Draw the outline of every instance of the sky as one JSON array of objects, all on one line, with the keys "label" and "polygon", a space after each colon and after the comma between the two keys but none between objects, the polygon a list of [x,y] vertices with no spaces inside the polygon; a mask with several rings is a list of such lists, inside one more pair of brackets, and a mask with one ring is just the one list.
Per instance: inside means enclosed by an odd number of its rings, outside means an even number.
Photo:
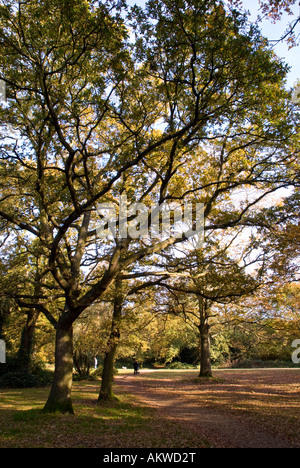
[{"label": "sky", "polygon": [[[290,50],[287,41],[282,41],[275,45],[274,46],[274,52],[286,63],[291,67],[287,77],[287,87],[288,89],[292,88],[300,77],[300,46],[294,47]],[[300,4],[292,8],[295,15],[295,17],[283,14],[281,21],[277,21],[275,25],[271,20],[266,19],[259,24],[263,35],[264,36],[271,41],[277,41],[282,37],[283,37],[287,29],[289,23],[300,14]],[[244,9],[250,12],[250,18],[256,21],[257,17],[260,13],[259,8],[259,0],[242,0],[243,6]],[[288,189],[282,189],[271,197],[267,198],[264,202],[268,202],[270,205],[274,204],[275,197],[276,198],[284,197],[290,193]],[[127,0],[128,5],[132,5],[136,4],[144,7],[146,0]]]},{"label": "sky", "polygon": [[[289,50],[289,47],[286,41],[283,41],[274,47],[275,53],[287,63],[290,65],[291,69],[289,73],[287,85],[291,88],[299,78],[300,80],[300,45]],[[294,18],[286,14],[284,14],[281,21],[275,24],[271,21],[267,19],[262,22],[260,27],[264,36],[271,40],[279,40],[284,34],[286,32],[287,26]],[[251,17],[255,20],[259,11],[259,0],[243,0],[244,9],[250,11]],[[296,5],[293,9],[296,18],[300,13],[300,6]]]},{"label": "sky", "polygon": [[[275,53],[287,63],[291,68],[287,78],[287,87],[291,88],[300,77],[300,46],[290,49],[286,41],[284,41],[274,46]],[[272,23],[270,20],[264,20],[260,25],[263,35],[270,40],[278,40],[284,35],[288,24],[293,18],[284,13],[281,22]],[[259,13],[259,0],[243,0],[244,9],[249,11],[253,20],[255,21]],[[128,0],[128,4],[131,5],[138,4],[136,5],[144,6],[146,0]],[[299,16],[300,12],[300,8],[298,5],[293,8],[294,13]]]}]

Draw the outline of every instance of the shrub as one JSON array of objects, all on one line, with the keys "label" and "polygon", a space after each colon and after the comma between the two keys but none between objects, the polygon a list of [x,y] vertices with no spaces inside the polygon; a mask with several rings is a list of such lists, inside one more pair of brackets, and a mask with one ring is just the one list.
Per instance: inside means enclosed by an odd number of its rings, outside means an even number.
[{"label": "shrub", "polygon": [[177,361],[176,363],[176,361],[169,364],[166,367],[169,369],[196,369],[194,368],[196,367],[191,364],[184,363]]},{"label": "shrub", "polygon": [[300,366],[292,363],[293,362],[274,360],[246,359],[234,363],[234,364],[230,367],[239,369],[256,368],[299,368]]},{"label": "shrub", "polygon": [[38,361],[34,361],[27,367],[21,367],[19,361],[15,358],[10,358],[5,365],[0,365],[0,388],[23,388],[42,387],[48,385],[52,382],[53,377],[53,373],[45,368],[44,364]]},{"label": "shrub", "polygon": [[93,362],[93,357],[91,353],[87,353],[83,352],[80,350],[76,350],[73,357],[74,361],[74,366],[76,370],[79,375],[80,379],[85,379],[89,377],[91,368],[92,368]]}]

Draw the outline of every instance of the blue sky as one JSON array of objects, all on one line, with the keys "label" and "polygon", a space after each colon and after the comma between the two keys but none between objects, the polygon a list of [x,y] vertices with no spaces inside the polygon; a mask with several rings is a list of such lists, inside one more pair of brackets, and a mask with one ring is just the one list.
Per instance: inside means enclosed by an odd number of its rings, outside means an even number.
[{"label": "blue sky", "polygon": [[[288,87],[292,87],[299,78],[300,80],[300,46],[293,48],[289,50],[288,44],[286,42],[282,42],[277,45],[274,48],[275,53],[287,63],[288,63],[291,68],[288,77],[287,83]],[[285,14],[284,14],[281,22],[273,23],[269,20],[266,20],[261,23],[261,29],[264,36],[271,40],[278,40],[286,32],[287,25],[293,18]],[[244,9],[249,10],[254,21],[259,13],[259,0],[243,0]],[[128,4],[131,5],[137,4],[142,6],[145,4],[145,0],[128,0]],[[295,6],[293,11],[297,15],[299,15],[299,6]]]},{"label": "blue sky", "polygon": [[[289,50],[288,44],[284,41],[275,46],[274,49],[275,53],[292,67],[288,77],[288,86],[292,87],[299,78],[300,80],[300,45]],[[286,14],[284,14],[281,22],[272,23],[270,20],[264,20],[261,24],[261,28],[263,35],[267,37],[270,40],[277,40],[284,35],[288,24],[294,18]],[[250,11],[253,19],[256,19],[259,9],[259,0],[243,0],[244,8]],[[300,10],[298,5],[293,8],[294,13],[299,16]]]}]

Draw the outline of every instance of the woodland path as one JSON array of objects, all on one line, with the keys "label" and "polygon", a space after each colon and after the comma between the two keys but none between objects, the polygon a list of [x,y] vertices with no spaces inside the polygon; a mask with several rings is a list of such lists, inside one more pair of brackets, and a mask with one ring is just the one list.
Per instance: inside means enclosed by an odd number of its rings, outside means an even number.
[{"label": "woodland path", "polygon": [[214,371],[215,380],[199,383],[196,378],[198,372],[174,373],[143,371],[137,376],[128,373],[116,376],[115,383],[122,390],[133,395],[137,404],[142,404],[154,409],[163,424],[165,420],[175,422],[186,430],[199,435],[199,440],[205,440],[210,448],[300,448],[300,370],[287,370],[256,370]]}]

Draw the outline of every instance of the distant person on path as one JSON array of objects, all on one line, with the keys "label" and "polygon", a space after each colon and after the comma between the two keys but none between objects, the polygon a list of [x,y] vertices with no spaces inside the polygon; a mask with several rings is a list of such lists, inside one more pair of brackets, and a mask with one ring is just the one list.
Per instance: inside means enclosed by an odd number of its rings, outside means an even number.
[{"label": "distant person on path", "polygon": [[134,375],[138,375],[139,373],[139,364],[136,359],[134,362]]}]

